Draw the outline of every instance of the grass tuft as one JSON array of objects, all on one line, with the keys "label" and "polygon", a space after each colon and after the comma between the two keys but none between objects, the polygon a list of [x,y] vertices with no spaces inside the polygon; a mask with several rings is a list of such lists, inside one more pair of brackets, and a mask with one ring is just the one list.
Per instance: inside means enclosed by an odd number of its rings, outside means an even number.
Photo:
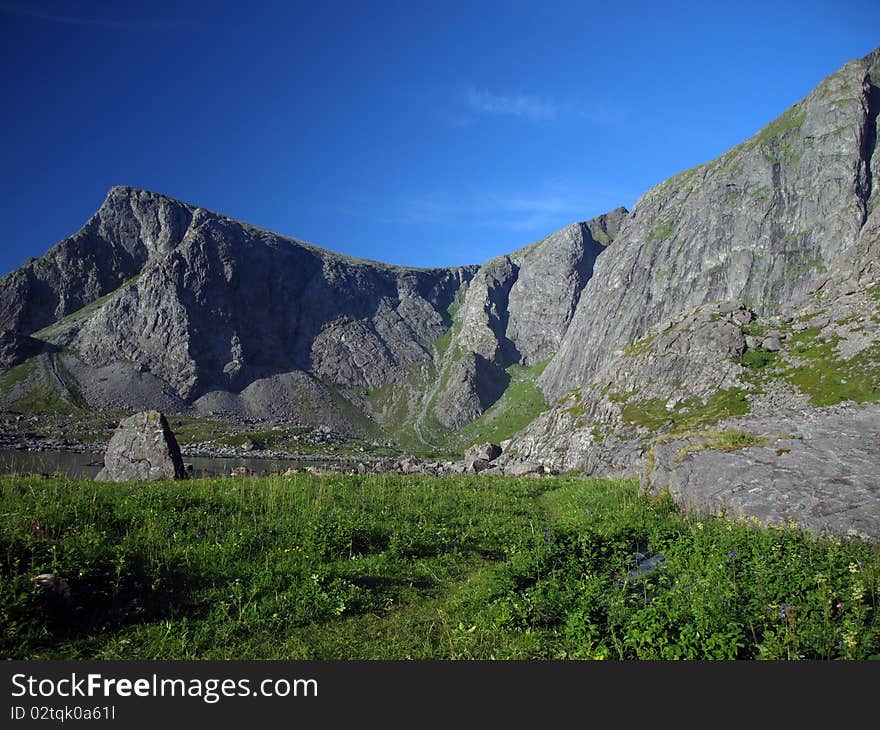
[{"label": "grass tuft", "polygon": [[[737,430],[709,430],[707,431],[693,431],[676,434],[675,439],[698,439],[697,442],[682,446],[677,453],[677,460],[681,461],[690,454],[706,450],[715,450],[725,452],[731,452],[755,446],[764,446],[769,439],[748,432]],[[663,441],[663,437],[657,441]]]}]

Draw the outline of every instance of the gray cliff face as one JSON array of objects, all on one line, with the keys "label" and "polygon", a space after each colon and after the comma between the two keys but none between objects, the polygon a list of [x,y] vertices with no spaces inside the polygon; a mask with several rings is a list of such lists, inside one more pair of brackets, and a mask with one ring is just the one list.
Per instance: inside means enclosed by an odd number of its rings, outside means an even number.
[{"label": "gray cliff face", "polygon": [[[530,366],[546,360],[556,354],[578,304],[583,290],[592,275],[595,261],[606,245],[612,241],[616,232],[613,221],[627,212],[621,208],[611,214],[587,222],[571,225],[520,254],[519,275],[510,290],[506,336],[516,349],[520,362]],[[593,234],[594,229],[607,243],[601,243]]]},{"label": "gray cliff face", "polygon": [[507,336],[507,327],[510,315],[509,306],[510,292],[519,274],[519,267],[507,256],[501,256],[486,263],[476,274],[468,286],[461,312],[461,329],[454,343],[462,352],[476,353],[495,365],[502,366],[505,362],[516,359],[515,345]]},{"label": "gray cliff face", "polygon": [[826,269],[839,254],[853,246],[868,213],[868,201],[876,187],[876,122],[880,99],[880,50],[863,59],[854,61],[821,83],[812,93],[752,138],[713,161],[682,173],[647,192],[621,224],[614,246],[599,259],[556,357],[543,373],[541,385],[550,400],[557,400],[578,385],[586,385],[601,368],[656,323],[707,301],[740,300],[762,313],[805,292],[811,280]]},{"label": "gray cliff face", "polygon": [[724,417],[776,414],[782,408],[802,415],[830,394],[803,375],[820,366],[840,376],[844,397],[880,399],[880,151],[877,144],[880,103],[880,49],[838,71],[757,135],[713,161],[685,171],[644,194],[631,213],[621,208],[586,222],[573,224],[541,241],[479,266],[424,270],[386,265],[338,255],[154,193],[117,187],[81,231],[0,281],[0,369],[20,368],[0,383],[6,404],[21,399],[29,387],[54,389],[72,407],[144,409],[154,400],[165,410],[244,419],[266,418],[358,434],[373,430],[372,416],[394,434],[409,429],[425,447],[482,417],[491,421],[509,404],[518,429],[547,402],[556,403],[513,438],[497,462],[506,471],[524,463],[552,469],[640,475],[659,439],[705,430]]},{"label": "gray cliff face", "polygon": [[43,348],[44,343],[34,338],[9,331],[0,331],[0,368],[10,368],[22,363],[40,353]]},{"label": "gray cliff face", "polygon": [[621,206],[609,212],[589,220],[585,224],[589,230],[591,235],[594,240],[604,246],[610,245],[618,235],[622,223],[629,213],[626,208]]},{"label": "gray cliff face", "polygon": [[66,339],[91,364],[101,365],[120,360],[133,360],[173,386],[187,401],[214,390],[238,391],[256,379],[293,371],[306,371],[344,386],[375,388],[387,380],[395,368],[430,357],[429,345],[449,328],[444,315],[456,291],[470,275],[469,269],[415,270],[351,260],[197,209],[181,243],[167,255],[149,260],[134,284],[128,285]]},{"label": "gray cliff face", "polygon": [[483,266],[468,284],[457,319],[458,326],[451,347],[453,358],[446,386],[441,393],[435,411],[438,420],[447,428],[458,428],[476,419],[502,394],[510,378],[504,369],[513,364],[533,366],[555,355],[572,318],[584,288],[593,271],[594,263],[605,246],[594,237],[593,231],[607,243],[611,242],[626,211],[622,208],[590,221],[571,225],[543,240],[509,255],[492,259]]},{"label": "gray cliff face", "polygon": [[470,423],[480,417],[503,393],[508,383],[508,379],[503,369],[486,359],[483,355],[471,352],[454,361],[449,368],[446,387],[440,394],[435,409],[435,414],[439,422],[448,428],[454,429]]},{"label": "gray cliff face", "polygon": [[[600,257],[557,357],[545,371],[544,386],[559,402],[512,439],[505,460],[534,460],[556,469],[639,476],[657,445],[672,435],[711,428],[719,419],[749,413],[762,416],[793,410],[792,418],[810,418],[813,407],[843,399],[872,400],[880,396],[880,320],[876,284],[880,277],[880,153],[877,148],[877,112],[880,107],[880,50],[834,74],[802,102],[755,137],[715,161],[670,180],[644,196],[622,226],[612,250]],[[766,166],[779,185],[766,200],[756,198],[744,208],[741,189]],[[838,385],[829,387],[811,382],[813,370]],[[664,227],[651,237],[651,225]],[[712,221],[728,222],[712,229]],[[664,222],[663,211],[674,211]]]},{"label": "gray cliff face", "polygon": [[537,461],[557,471],[584,470],[588,473],[610,473],[637,477],[653,438],[664,433],[691,414],[706,410],[711,416],[711,404],[718,394],[730,394],[743,385],[739,379],[744,370],[741,359],[746,350],[746,336],[740,323],[749,317],[747,309],[730,303],[700,306],[656,327],[649,334],[603,368],[588,386],[574,391],[515,436],[505,455],[505,460]]},{"label": "gray cliff face", "polygon": [[[381,264],[338,255],[145,190],[113,187],[103,205],[81,231],[4,280],[0,293],[8,328],[5,368],[23,361],[42,342],[64,351],[84,399],[91,407],[125,407],[126,392],[133,393],[131,406],[140,408],[149,393],[160,394],[164,407],[177,412],[188,403],[199,413],[254,418],[258,410],[279,419],[309,424],[317,420],[346,431],[350,417],[336,418],[338,387],[358,409],[356,394],[405,380],[414,367],[430,366],[446,374],[444,391],[432,394],[438,420],[451,429],[472,422],[502,395],[510,379],[504,369],[513,364],[532,365],[546,361],[556,352],[598,255],[613,238],[627,212],[623,209],[569,227],[529,247],[477,267],[422,270]],[[435,345],[455,324],[451,347],[443,364],[437,362]],[[38,335],[29,350],[24,332]]]},{"label": "gray cliff face", "polygon": [[43,256],[28,262],[21,268],[0,279],[0,328],[29,334],[81,308],[92,301],[115,290],[125,281],[136,275],[150,258],[162,255],[178,245],[188,228],[193,211],[192,207],[158,194],[126,187],[112,188],[102,206],[80,231],[59,243]]},{"label": "gray cliff face", "polygon": [[[772,419],[793,423],[824,419],[822,407],[829,405],[845,420],[848,409],[860,418],[877,410],[862,410],[855,403],[880,400],[880,207],[874,206],[855,244],[830,265],[828,273],[814,279],[807,294],[784,304],[772,315],[758,316],[739,302],[720,302],[703,305],[658,324],[599,371],[588,385],[571,393],[514,437],[502,458],[502,462],[537,461],[554,470],[639,476],[648,484],[654,457],[665,459],[658,488],[677,482],[675,458],[670,460],[668,442],[711,441],[723,425],[740,428]],[[849,458],[830,442],[830,461],[840,462]],[[729,484],[728,474],[719,471],[711,484]],[[700,457],[700,463],[722,463],[722,457]],[[811,484],[805,481],[800,488],[806,498]],[[731,456],[731,465],[744,462]]]}]

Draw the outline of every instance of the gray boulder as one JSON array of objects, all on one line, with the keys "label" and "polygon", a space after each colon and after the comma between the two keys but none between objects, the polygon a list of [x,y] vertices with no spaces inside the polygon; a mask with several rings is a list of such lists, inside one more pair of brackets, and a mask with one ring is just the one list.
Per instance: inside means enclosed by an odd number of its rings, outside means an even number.
[{"label": "gray boulder", "polygon": [[780,349],[780,340],[776,337],[766,337],[762,342],[762,348],[769,352],[778,352]]},{"label": "gray boulder", "polygon": [[424,470],[424,466],[422,462],[415,457],[409,456],[404,456],[396,463],[396,470],[400,473],[409,475],[422,473]]},{"label": "gray boulder", "polygon": [[467,449],[464,453],[465,460],[476,459],[483,459],[490,462],[495,460],[503,452],[500,446],[488,442],[479,445],[475,445]]},{"label": "gray boulder", "polygon": [[46,573],[35,576],[35,582],[37,586],[44,589],[48,592],[64,599],[69,599],[71,590],[68,582],[60,576],[53,573]]},{"label": "gray boulder", "polygon": [[96,481],[149,481],[167,479],[185,479],[186,474],[179,446],[164,415],[156,411],[146,411],[134,415],[121,422],[108,445],[104,460],[104,467],[96,477]]},{"label": "gray boulder", "polygon": [[490,462],[485,459],[473,457],[466,460],[465,465],[465,472],[478,473],[484,471],[490,468]]},{"label": "gray boulder", "polygon": [[536,462],[527,461],[511,463],[507,465],[504,470],[505,476],[513,477],[517,477],[539,475],[545,474],[544,466]]}]

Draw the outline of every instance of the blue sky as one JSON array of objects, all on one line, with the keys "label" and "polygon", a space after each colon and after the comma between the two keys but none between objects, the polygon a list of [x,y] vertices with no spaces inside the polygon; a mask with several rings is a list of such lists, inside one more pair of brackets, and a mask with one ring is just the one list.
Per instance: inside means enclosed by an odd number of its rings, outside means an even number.
[{"label": "blue sky", "polygon": [[541,2],[337,2],[139,2],[0,0],[0,92],[6,101],[0,116],[0,213],[3,223],[0,275],[76,231],[99,206],[111,185],[127,184],[158,191],[318,245],[362,257],[416,266],[478,263],[521,247],[569,224],[633,202],[648,188],[681,170],[712,158],[748,137],[808,92],[825,76],[880,44],[875,2],[723,2],[698,10],[694,2],[639,3]]}]

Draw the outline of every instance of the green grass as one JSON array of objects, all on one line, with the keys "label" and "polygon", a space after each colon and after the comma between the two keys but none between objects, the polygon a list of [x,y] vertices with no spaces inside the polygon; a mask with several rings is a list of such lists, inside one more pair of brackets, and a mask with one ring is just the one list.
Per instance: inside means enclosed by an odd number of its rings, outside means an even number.
[{"label": "green grass", "polygon": [[15,387],[27,381],[29,377],[35,373],[38,366],[37,358],[31,358],[26,361],[8,370],[0,375],[0,396],[4,401],[9,396]]},{"label": "green grass", "polygon": [[825,406],[849,400],[857,402],[867,402],[880,400],[880,345],[874,344],[848,360],[840,359],[836,353],[837,339],[821,340],[819,328],[810,328],[793,336],[786,344],[786,353],[795,356],[799,362],[782,370],[781,376],[808,396],[815,406]]},{"label": "green grass", "polygon": [[[681,447],[677,453],[677,458],[680,462],[690,454],[706,450],[715,450],[725,452],[731,452],[755,446],[764,446],[769,439],[748,432],[730,429],[722,431],[718,430],[695,431],[679,433],[674,437],[681,439],[698,439],[695,443],[687,444]],[[658,441],[668,440],[668,438],[661,437]]]},{"label": "green grass", "polygon": [[[439,377],[434,366],[427,365],[418,371],[414,371],[401,383],[386,385],[368,393],[367,400],[380,423],[406,451],[424,458],[460,458],[463,449],[473,444],[489,441],[497,443],[512,436],[527,425],[549,406],[535,382],[550,360],[531,366],[511,365],[505,371],[510,378],[508,387],[499,399],[477,420],[458,429],[448,429],[436,419],[434,409],[448,382],[450,368],[446,367]],[[421,442],[416,438],[413,423],[420,406],[420,400],[434,388],[434,396],[428,404],[424,418],[420,423],[420,431],[428,444]],[[436,388],[432,381],[437,381]]]},{"label": "green grass", "polygon": [[[751,392],[760,392],[770,380],[781,379],[809,397],[814,406],[828,406],[845,401],[868,402],[880,400],[880,344],[870,345],[846,361],[838,355],[839,337],[835,335],[826,339],[819,327],[809,325],[810,321],[825,313],[820,311],[800,316],[793,322],[780,325],[779,329],[787,335],[780,352],[771,353],[760,350],[747,350],[739,361],[749,371],[741,376],[742,380],[756,387]],[[839,327],[846,327],[851,333],[861,330],[862,316],[854,315],[835,323]],[[746,333],[760,335],[767,330],[754,323],[743,329]],[[807,325],[806,329],[795,333],[793,324]]]},{"label": "green grass", "polygon": [[496,443],[509,438],[529,424],[548,407],[542,392],[535,383],[549,362],[548,360],[529,368],[517,365],[508,367],[506,371],[510,377],[510,383],[502,397],[477,420],[459,430],[455,436],[455,442],[466,445],[488,442]]},{"label": "green grass", "polygon": [[741,361],[743,366],[752,370],[761,370],[775,363],[778,357],[777,353],[761,350],[750,350],[744,352]]},{"label": "green grass", "polygon": [[746,396],[748,392],[740,388],[731,388],[716,393],[705,401],[698,398],[691,398],[678,403],[672,410],[666,408],[666,401],[662,399],[652,399],[640,402],[626,402],[621,411],[622,419],[631,426],[643,428],[653,433],[669,423],[673,434],[696,429],[716,423],[721,419],[745,414],[750,410]]},{"label": "green grass", "polygon": [[116,289],[96,299],[59,320],[36,332],[32,336],[38,339],[50,341],[53,337],[65,332],[71,327],[83,322],[105,303],[119,292],[127,287],[137,283],[140,273],[125,281]]},{"label": "green grass", "polygon": [[[435,417],[435,407],[448,385],[452,367],[464,357],[463,351],[455,344],[461,329],[461,323],[456,317],[461,305],[457,297],[446,313],[452,323],[449,330],[433,343],[434,360],[415,367],[410,366],[404,380],[396,383],[389,382],[367,394],[367,402],[384,430],[390,434],[402,447],[415,454],[427,457],[443,455],[450,456],[446,452],[446,443],[449,432]],[[425,409],[425,417],[420,420],[419,429],[426,441],[436,442],[434,447],[426,444],[417,436],[414,421],[419,418],[422,407],[422,399],[433,390],[433,394]]]},{"label": "green grass", "polygon": [[649,351],[657,335],[653,334],[640,339],[624,350],[623,355],[625,357],[631,357],[645,353]]},{"label": "green grass", "polygon": [[649,243],[662,240],[672,237],[676,233],[677,229],[675,225],[670,220],[660,220],[654,227],[649,234],[647,239]]},{"label": "green grass", "polygon": [[733,149],[748,152],[759,146],[764,157],[770,163],[794,163],[799,159],[801,152],[800,145],[794,143],[799,139],[788,134],[802,126],[806,119],[806,113],[800,110],[798,104],[787,110],[779,117],[759,131],[755,136]]},{"label": "green grass", "polygon": [[[430,449],[417,438],[413,425],[421,405],[421,399],[430,389],[436,377],[437,372],[433,363],[427,362],[420,365],[407,366],[405,378],[398,382],[389,382],[367,393],[366,401],[374,418],[380,425],[383,434],[394,439],[401,447],[414,454],[421,455],[429,455]],[[424,427],[431,434],[442,429],[439,423],[435,423],[429,411],[430,428]]]},{"label": "green grass", "polygon": [[[482,659],[865,658],[880,655],[880,549],[857,541],[819,540],[788,526],[761,528],[742,522],[683,513],[666,495],[650,500],[632,482],[607,480],[377,477],[295,477],[120,485],[18,476],[0,477],[0,656],[9,659],[273,659]],[[34,576],[44,573],[61,575],[71,588],[67,600],[35,584]],[[651,573],[632,575],[636,553],[666,555],[664,566]]]},{"label": "green grass", "polygon": [[[13,410],[30,414],[73,414],[89,407],[79,390],[74,379],[64,366],[59,355],[51,352],[46,359],[38,356],[27,361],[0,376],[0,399],[6,402],[16,386],[31,379],[31,388],[16,400],[7,402],[7,407]],[[47,383],[44,368],[50,367],[50,363],[63,385],[64,393],[56,385]]]},{"label": "green grass", "polygon": [[779,117],[757,133],[756,138],[759,143],[765,144],[779,137],[783,136],[790,131],[800,128],[806,119],[806,112],[798,111],[795,107],[791,107]]},{"label": "green grass", "polygon": [[328,379],[324,378],[318,378],[320,382],[334,401],[336,412],[342,415],[348,423],[359,429],[364,435],[374,436],[379,434],[379,429],[376,423],[366,416],[347,398],[343,395],[338,386]]},{"label": "green grass", "polygon": [[574,421],[582,417],[586,414],[586,408],[581,402],[575,401],[574,404],[564,409],[565,413],[569,415]]},{"label": "green grass", "polygon": [[[367,391],[365,399],[371,411],[377,418],[392,424],[392,428],[408,421],[411,416],[407,408],[409,392],[415,388],[424,387],[422,373],[411,366],[407,370],[406,377],[400,382],[387,382],[377,388]],[[435,372],[432,365],[431,372]]]},{"label": "green grass", "polygon": [[80,408],[76,405],[63,399],[57,390],[49,386],[39,385],[30,389],[25,395],[9,404],[11,410],[29,414],[34,413],[67,414],[75,413]]},{"label": "green grass", "polygon": [[446,333],[436,340],[433,344],[436,361],[439,362],[449,347],[452,341],[453,331],[451,327]]}]

